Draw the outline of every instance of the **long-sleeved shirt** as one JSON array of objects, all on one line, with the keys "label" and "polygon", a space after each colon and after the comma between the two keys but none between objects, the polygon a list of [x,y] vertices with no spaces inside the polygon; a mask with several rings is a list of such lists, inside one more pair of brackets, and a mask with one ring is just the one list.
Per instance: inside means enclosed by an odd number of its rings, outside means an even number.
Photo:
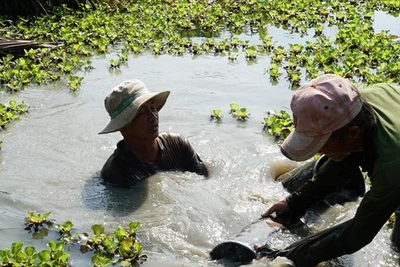
[{"label": "long-sleeved shirt", "polygon": [[106,182],[123,187],[127,187],[132,185],[161,171],[170,171],[174,170],[195,172],[200,175],[207,176],[208,172],[202,161],[190,144],[182,135],[173,133],[160,133],[156,140],[159,146],[159,152],[154,164],[142,162],[131,152],[124,149],[123,139],[117,145],[117,147],[113,154],[108,158],[101,171],[101,176]]},{"label": "long-sleeved shirt", "polygon": [[322,199],[348,182],[348,177],[361,166],[368,174],[372,184],[370,189],[365,195],[358,208],[354,218],[343,223],[301,240],[282,250],[269,251],[265,254],[272,256],[283,256],[292,260],[296,266],[314,266],[320,262],[355,252],[372,241],[372,240],[388,219],[400,204],[400,117],[398,113],[400,105],[400,87],[387,84],[379,84],[360,90],[360,94],[372,107],[377,117],[377,124],[375,128],[366,132],[364,140],[364,151],[351,154],[341,162],[327,161],[319,170],[314,179],[306,184],[299,190],[287,198],[290,211],[301,216],[314,202]]}]

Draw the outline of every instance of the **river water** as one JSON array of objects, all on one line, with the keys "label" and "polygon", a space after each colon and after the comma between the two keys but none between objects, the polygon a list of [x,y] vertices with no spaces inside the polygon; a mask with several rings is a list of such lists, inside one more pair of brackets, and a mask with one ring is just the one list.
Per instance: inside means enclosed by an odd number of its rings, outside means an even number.
[{"label": "river water", "polygon": [[[19,240],[43,249],[48,240],[57,238],[54,228],[42,239],[35,240],[24,228],[23,222],[28,210],[37,213],[52,212],[51,219],[60,224],[67,220],[74,222],[74,232],[90,232],[90,225],[99,223],[104,224],[106,230],[112,231],[118,226],[127,226],[130,221],[139,221],[141,225],[138,235],[142,242],[149,259],[143,266],[227,266],[210,260],[208,254],[215,245],[236,235],[246,225],[256,220],[269,205],[285,197],[288,193],[273,179],[277,174],[296,166],[281,155],[276,145],[262,130],[262,122],[268,110],[287,110],[292,92],[283,77],[278,85],[271,85],[264,70],[268,65],[267,58],[261,58],[255,63],[247,63],[244,58],[230,64],[227,57],[209,55],[196,57],[188,56],[155,56],[148,54],[130,58],[128,64],[117,71],[108,71],[109,59],[117,56],[112,52],[105,56],[99,56],[92,59],[95,69],[86,74],[79,94],[70,93],[65,80],[50,85],[28,88],[17,94],[1,94],[2,104],[12,98],[30,104],[30,113],[1,132],[0,139],[5,142],[0,154],[0,178],[2,182],[0,193],[0,248],[10,247],[12,241]],[[160,131],[179,132],[187,138],[208,167],[211,176],[207,179],[192,173],[170,172],[160,173],[144,181],[131,189],[120,189],[105,187],[99,178],[99,171],[121,137],[118,133],[103,135],[96,134],[107,124],[109,119],[103,105],[104,97],[112,87],[129,78],[140,78],[151,91],[170,90],[171,94],[165,106],[160,113]],[[342,257],[330,264],[333,266],[398,266],[399,253],[389,245],[390,231],[385,225],[372,243],[354,254]],[[351,218],[354,214],[358,203],[351,203],[344,206],[335,206],[309,223],[310,228],[317,231]],[[230,103],[236,103],[248,109],[251,114],[249,121],[239,122],[228,113]],[[276,247],[282,248],[296,240],[297,236],[279,231],[271,237]],[[74,266],[89,266],[90,257],[73,251]],[[222,109],[222,122],[216,123],[209,120],[212,109]],[[269,263],[263,261],[250,264],[254,266],[264,266]],[[282,39],[291,37],[282,34]]]}]

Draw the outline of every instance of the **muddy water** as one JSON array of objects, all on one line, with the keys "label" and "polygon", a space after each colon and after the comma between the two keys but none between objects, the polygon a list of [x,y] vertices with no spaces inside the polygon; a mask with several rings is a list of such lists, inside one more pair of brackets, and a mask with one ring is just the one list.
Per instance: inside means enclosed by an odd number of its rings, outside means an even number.
[{"label": "muddy water", "polygon": [[[1,94],[1,103],[10,99],[23,100],[31,106],[30,113],[1,133],[4,146],[0,154],[0,177],[1,181],[0,200],[0,248],[9,247],[14,239],[38,247],[45,247],[47,240],[58,238],[53,232],[43,233],[43,239],[23,231],[23,220],[28,210],[40,213],[51,211],[51,216],[58,224],[71,219],[77,232],[89,232],[91,224],[102,223],[108,230],[114,230],[118,225],[125,226],[131,221],[138,221],[142,224],[138,234],[150,259],[144,266],[224,266],[209,259],[208,253],[215,245],[236,235],[244,226],[257,219],[267,206],[285,197],[287,193],[273,179],[278,173],[296,166],[280,154],[275,144],[262,130],[262,122],[267,110],[288,110],[291,93],[283,77],[278,85],[272,86],[263,69],[269,65],[267,59],[260,59],[252,65],[241,59],[232,65],[226,57],[215,56],[183,57],[143,55],[129,58],[129,65],[116,72],[108,71],[109,59],[116,56],[112,53],[104,57],[97,57],[92,59],[95,69],[86,75],[78,96],[69,92],[65,80],[46,86],[30,88],[16,95]],[[191,173],[169,172],[159,173],[133,188],[126,190],[107,187],[99,181],[99,171],[121,137],[118,133],[101,136],[97,134],[109,121],[103,106],[103,98],[113,86],[129,78],[140,78],[152,92],[167,89],[172,91],[167,103],[160,113],[160,131],[179,132],[185,136],[208,166],[211,176],[207,179]],[[390,231],[385,226],[372,243],[355,254],[343,257],[331,264],[334,266],[398,266],[399,254],[390,247],[389,238]],[[343,206],[336,206],[318,217],[312,217],[309,226],[315,230],[322,229],[353,217],[357,202]],[[229,104],[235,102],[248,109],[251,114],[249,121],[240,122],[229,115]],[[282,248],[299,238],[284,232],[279,232],[270,237],[277,248]],[[88,266],[90,257],[73,251],[75,266]],[[212,109],[222,109],[224,116],[221,123],[210,122],[209,117]],[[253,266],[266,266],[266,262],[252,263]]]}]

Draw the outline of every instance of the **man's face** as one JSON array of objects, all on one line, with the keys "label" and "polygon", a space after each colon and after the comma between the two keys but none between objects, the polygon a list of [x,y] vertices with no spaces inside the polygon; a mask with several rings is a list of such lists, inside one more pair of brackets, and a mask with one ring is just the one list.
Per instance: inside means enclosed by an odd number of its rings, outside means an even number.
[{"label": "man's face", "polygon": [[130,137],[140,139],[155,139],[158,135],[158,128],[159,124],[158,115],[158,111],[153,101],[148,101],[141,106],[139,110],[135,119],[131,122],[128,125],[125,129],[125,133],[128,133]]},{"label": "man's face", "polygon": [[335,161],[340,161],[342,160],[350,154],[356,151],[354,139],[353,139],[347,135],[346,135],[342,137],[338,137],[334,135],[332,135],[318,153],[323,154]]}]

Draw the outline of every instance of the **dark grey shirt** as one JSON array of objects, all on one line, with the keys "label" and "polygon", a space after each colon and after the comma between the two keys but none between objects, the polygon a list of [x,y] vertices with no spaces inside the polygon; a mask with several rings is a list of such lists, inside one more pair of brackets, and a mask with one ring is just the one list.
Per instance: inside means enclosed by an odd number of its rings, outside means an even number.
[{"label": "dark grey shirt", "polygon": [[145,163],[138,160],[134,154],[124,149],[124,139],[117,143],[117,147],[113,154],[108,158],[101,171],[101,175],[104,180],[109,183],[125,187],[127,187],[157,173],[159,171],[175,170],[195,172],[196,174],[207,176],[208,172],[200,158],[186,139],[182,135],[173,133],[161,133],[156,139],[159,146],[159,153],[154,164],[150,163]]}]

